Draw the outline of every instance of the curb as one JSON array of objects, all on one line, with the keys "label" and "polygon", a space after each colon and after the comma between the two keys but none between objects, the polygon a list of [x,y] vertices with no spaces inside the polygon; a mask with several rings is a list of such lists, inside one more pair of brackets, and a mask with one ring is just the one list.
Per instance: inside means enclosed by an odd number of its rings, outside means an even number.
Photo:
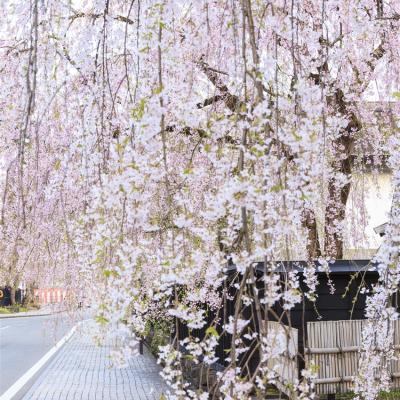
[{"label": "curb", "polygon": [[18,318],[22,318],[38,316],[47,316],[52,315],[52,313],[34,314],[30,314],[18,315],[18,313],[14,314],[7,315],[9,314],[0,315],[0,319]]},{"label": "curb", "polygon": [[74,334],[79,324],[78,323],[61,339],[34,365],[11,386],[4,394],[0,396],[0,400],[21,400],[22,398],[28,391],[44,369],[53,359],[57,353],[70,339]]},{"label": "curb", "polygon": [[[21,313],[5,314],[0,314],[0,321],[1,319],[16,318],[37,317],[40,316],[49,316],[54,314],[58,314],[66,311],[67,310],[63,310],[61,311],[49,312],[38,314],[25,314]],[[24,315],[19,315],[22,314]]]}]

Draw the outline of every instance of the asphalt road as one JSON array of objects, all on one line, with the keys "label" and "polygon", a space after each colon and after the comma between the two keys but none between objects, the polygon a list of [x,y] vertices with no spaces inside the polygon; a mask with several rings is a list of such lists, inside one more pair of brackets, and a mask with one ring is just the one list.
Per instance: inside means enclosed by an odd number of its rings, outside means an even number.
[{"label": "asphalt road", "polygon": [[17,380],[28,370],[70,330],[75,323],[67,314],[55,314],[50,316],[39,316],[21,317],[0,319],[0,396]]}]

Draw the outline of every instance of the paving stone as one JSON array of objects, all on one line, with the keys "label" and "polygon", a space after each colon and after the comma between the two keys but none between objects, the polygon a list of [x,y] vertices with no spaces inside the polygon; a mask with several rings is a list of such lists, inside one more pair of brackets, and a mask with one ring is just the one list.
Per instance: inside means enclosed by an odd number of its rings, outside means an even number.
[{"label": "paving stone", "polygon": [[23,398],[23,400],[159,400],[162,394],[167,388],[160,375],[160,368],[151,354],[144,347],[144,354],[135,356],[129,361],[129,365],[124,368],[112,367],[109,356],[112,345],[109,342],[100,347],[95,345],[91,336],[84,330],[80,330],[64,345]]}]

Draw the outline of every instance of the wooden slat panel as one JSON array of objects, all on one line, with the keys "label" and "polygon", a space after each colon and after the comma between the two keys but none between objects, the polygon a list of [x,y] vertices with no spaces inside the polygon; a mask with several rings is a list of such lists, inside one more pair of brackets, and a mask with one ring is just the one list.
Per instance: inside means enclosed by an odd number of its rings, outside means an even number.
[{"label": "wooden slat panel", "polygon": [[[366,320],[350,320],[345,321],[329,321],[311,322],[307,323],[307,333],[308,341],[306,351],[306,361],[307,365],[314,364],[318,366],[318,371],[316,383],[317,393],[322,394],[345,392],[351,391],[353,377],[357,375],[358,371],[359,351],[361,344],[361,334]],[[392,361],[390,365],[391,372],[393,379],[392,385],[395,389],[400,387],[400,359]],[[394,321],[394,347],[396,356],[400,356],[400,321]]]},{"label": "wooden slat panel", "polygon": [[274,360],[270,360],[267,367],[272,368],[277,367],[276,371],[278,375],[277,388],[289,396],[292,394],[288,392],[289,384],[298,379],[298,366],[297,362],[298,344],[298,329],[292,328],[273,321],[268,321],[268,330],[271,330],[277,333],[284,333],[287,340],[287,354],[281,356]]}]

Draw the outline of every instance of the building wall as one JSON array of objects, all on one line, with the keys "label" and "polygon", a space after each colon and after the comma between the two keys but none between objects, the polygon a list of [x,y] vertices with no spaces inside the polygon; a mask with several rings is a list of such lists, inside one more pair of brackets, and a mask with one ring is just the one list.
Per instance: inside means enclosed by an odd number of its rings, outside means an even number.
[{"label": "building wall", "polygon": [[34,294],[39,303],[43,305],[43,304],[47,304],[62,303],[66,297],[67,295],[67,290],[62,288],[44,288],[40,289],[35,289]]},{"label": "building wall", "polygon": [[374,255],[384,239],[374,232],[374,228],[387,222],[389,218],[389,214],[392,200],[392,191],[391,175],[387,173],[374,174],[370,173],[354,177],[346,211],[346,225],[345,248],[344,258],[356,259],[359,258],[368,258]]}]

